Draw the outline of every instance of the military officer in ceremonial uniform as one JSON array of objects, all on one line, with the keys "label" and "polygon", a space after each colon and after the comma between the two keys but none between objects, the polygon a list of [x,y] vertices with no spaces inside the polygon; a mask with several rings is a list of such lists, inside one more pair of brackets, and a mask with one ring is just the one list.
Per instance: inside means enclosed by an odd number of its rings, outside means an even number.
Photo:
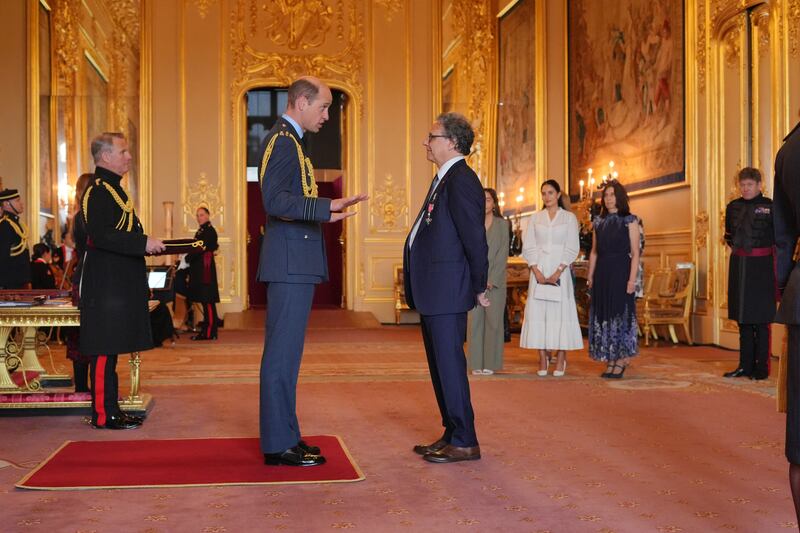
[{"label": "military officer in ceremonial uniform", "polygon": [[30,287],[30,255],[28,247],[28,229],[24,223],[19,217],[25,209],[18,191],[13,189],[0,190],[0,289],[22,289]]},{"label": "military officer in ceremonial uniform", "polygon": [[728,317],[738,323],[740,335],[740,360],[737,368],[724,374],[725,377],[749,377],[753,379],[764,379],[769,375],[770,339],[769,325],[774,319],[776,307],[776,289],[774,259],[774,240],[772,200],[761,194],[761,174],[758,169],[747,167],[739,171],[738,180],[741,197],[730,202],[726,208],[725,229],[725,241],[731,248],[728,282]]},{"label": "military officer in ceremonial uniform", "polygon": [[220,302],[216,267],[214,259],[214,253],[218,248],[218,235],[210,220],[209,210],[204,206],[197,207],[196,216],[199,227],[193,238],[198,241],[203,241],[203,248],[187,253],[186,259],[189,265],[188,301],[202,304],[204,317],[202,330],[191,340],[217,340],[218,322],[218,316],[215,303]]},{"label": "military officer in ceremonial uniform", "polygon": [[147,283],[144,255],[148,253],[157,253],[164,250],[163,243],[144,234],[142,226],[134,211],[133,201],[120,184],[123,175],[129,170],[131,158],[125,138],[121,133],[102,133],[91,142],[91,150],[96,166],[94,177],[80,201],[87,235],[86,253],[80,283],[80,353],[91,357],[92,425],[97,428],[128,429],[140,426],[142,419],[124,414],[118,404],[118,381],[116,366],[118,354],[144,351],[153,347],[148,306],[149,289]]},{"label": "military officer in ceremonial uniform", "polygon": [[312,164],[305,151],[305,135],[309,132],[317,132],[328,119],[328,109],[332,102],[331,90],[317,78],[303,77],[292,83],[288,91],[288,103],[286,111],[266,136],[260,174],[262,197],[267,219],[260,257],[258,280],[267,283],[267,323],[260,378],[260,429],[261,445],[266,465],[315,466],[326,462],[318,447],[307,445],[302,439],[296,412],[296,388],[303,349],[305,332],[316,284],[326,280],[328,272],[321,223],[338,221],[355,214],[342,210],[366,199],[366,194],[340,199],[318,198]]}]

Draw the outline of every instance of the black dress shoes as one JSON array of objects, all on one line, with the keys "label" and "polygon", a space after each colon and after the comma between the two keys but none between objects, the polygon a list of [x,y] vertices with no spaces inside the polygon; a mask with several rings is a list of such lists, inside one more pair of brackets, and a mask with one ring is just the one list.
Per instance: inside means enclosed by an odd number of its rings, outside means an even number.
[{"label": "black dress shoes", "polygon": [[478,460],[481,458],[479,446],[471,447],[459,447],[448,445],[438,451],[425,454],[423,457],[424,460],[435,463],[450,463],[462,461]]},{"label": "black dress shoes", "polygon": [[300,440],[297,445],[304,453],[312,455],[320,455],[321,451],[319,447],[315,446],[309,446],[304,440]]},{"label": "black dress shoes", "polygon": [[217,335],[211,335],[210,337],[203,334],[198,334],[191,337],[191,340],[196,341],[216,340],[217,339]]},{"label": "black dress shoes", "polygon": [[305,453],[299,446],[295,446],[280,453],[264,453],[264,460],[265,464],[275,466],[279,465],[292,466],[317,466],[325,464],[326,460],[323,456]]},{"label": "black dress shoes", "polygon": [[97,429],[113,429],[117,430],[126,429],[134,429],[139,427],[143,424],[143,419],[126,415],[123,412],[122,414],[109,416],[106,418],[106,422],[102,425],[92,422],[92,426]]},{"label": "black dress shoes", "polygon": [[423,456],[430,453],[438,452],[449,444],[443,439],[441,439],[429,445],[416,445],[413,447],[413,451],[418,454]]},{"label": "black dress shoes", "polygon": [[749,377],[749,375],[745,370],[740,367],[732,371],[724,373],[722,377],[728,378]]},{"label": "black dress shoes", "polygon": [[770,374],[766,373],[759,373],[757,372],[750,376],[750,379],[755,380],[763,380],[768,378]]}]

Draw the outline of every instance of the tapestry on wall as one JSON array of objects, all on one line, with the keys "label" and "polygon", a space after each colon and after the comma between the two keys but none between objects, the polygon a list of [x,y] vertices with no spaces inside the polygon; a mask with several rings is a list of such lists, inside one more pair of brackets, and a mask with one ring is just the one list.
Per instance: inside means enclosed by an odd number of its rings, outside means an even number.
[{"label": "tapestry on wall", "polygon": [[684,124],[684,14],[682,1],[621,0],[603,3],[602,9],[597,9],[595,0],[568,0],[568,41],[569,191],[573,196],[579,192],[579,179],[588,182],[590,168],[598,184],[610,171],[609,162],[613,161],[620,180],[629,192],[678,185],[685,181],[684,162],[685,141]]},{"label": "tapestry on wall", "polygon": [[[505,195],[504,215],[518,210],[527,211],[535,209],[538,192],[535,188],[536,150],[535,120],[536,116],[535,103],[535,0],[520,0],[498,20],[499,59],[496,185],[497,192]],[[516,200],[521,195],[521,202]]]}]

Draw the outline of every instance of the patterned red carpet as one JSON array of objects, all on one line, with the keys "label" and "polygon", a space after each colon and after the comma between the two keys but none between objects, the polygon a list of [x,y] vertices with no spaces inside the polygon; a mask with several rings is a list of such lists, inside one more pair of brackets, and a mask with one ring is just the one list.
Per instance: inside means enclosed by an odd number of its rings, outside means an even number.
[{"label": "patterned red carpet", "polygon": [[0,513],[3,531],[185,532],[310,531],[536,532],[776,532],[797,530],[787,482],[787,466],[783,453],[785,417],[775,411],[774,381],[724,380],[720,374],[735,367],[738,354],[712,348],[662,345],[644,350],[618,384],[599,379],[602,369],[583,353],[572,353],[565,378],[535,377],[536,356],[507,344],[506,369],[501,375],[472,377],[472,394],[483,460],[452,465],[430,465],[411,452],[412,444],[438,439],[441,429],[417,326],[380,326],[349,314],[314,314],[299,386],[298,411],[305,434],[339,434],[367,478],[360,483],[74,491],[46,493],[16,489],[13,484],[48,457],[63,441],[116,441],[203,438],[252,438],[258,434],[258,372],[261,349],[263,316],[242,321],[243,330],[222,329],[218,343],[195,343],[182,338],[176,346],[143,353],[143,390],[154,396],[155,405],[142,429],[124,432],[93,430],[75,416],[0,418]]},{"label": "patterned red carpet", "polygon": [[16,485],[20,488],[52,490],[119,488],[150,488],[204,486],[350,482],[363,480],[363,476],[338,437],[328,435],[306,437],[308,444],[325,450],[326,464],[312,468],[292,468],[286,467],[256,468],[263,459],[257,438],[182,439],[113,441],[82,441],[65,443],[46,461]]}]

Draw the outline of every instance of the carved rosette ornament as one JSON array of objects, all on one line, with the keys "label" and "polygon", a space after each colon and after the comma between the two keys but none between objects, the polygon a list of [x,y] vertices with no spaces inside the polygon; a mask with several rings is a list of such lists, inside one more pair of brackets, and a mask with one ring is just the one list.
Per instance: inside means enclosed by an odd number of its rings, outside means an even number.
[{"label": "carved rosette ornament", "polygon": [[[344,31],[344,43],[331,53],[311,52],[324,44],[334,22],[333,0],[277,0],[270,2],[260,2],[237,0],[232,8],[230,37],[232,54],[231,111],[235,111],[237,98],[241,90],[256,80],[263,83],[275,83],[288,86],[293,80],[302,75],[316,76],[337,88],[344,89],[353,96],[359,107],[359,115],[363,110],[363,88],[362,78],[365,41],[363,15],[358,8],[359,3],[354,0],[341,10],[347,18],[339,27]],[[261,46],[254,44],[260,40]]]},{"label": "carved rosette ornament", "polygon": [[370,229],[380,231],[406,231],[408,224],[408,205],[406,201],[406,188],[398,185],[391,174],[387,174],[384,181],[379,188],[376,188],[370,201],[371,218]]}]

